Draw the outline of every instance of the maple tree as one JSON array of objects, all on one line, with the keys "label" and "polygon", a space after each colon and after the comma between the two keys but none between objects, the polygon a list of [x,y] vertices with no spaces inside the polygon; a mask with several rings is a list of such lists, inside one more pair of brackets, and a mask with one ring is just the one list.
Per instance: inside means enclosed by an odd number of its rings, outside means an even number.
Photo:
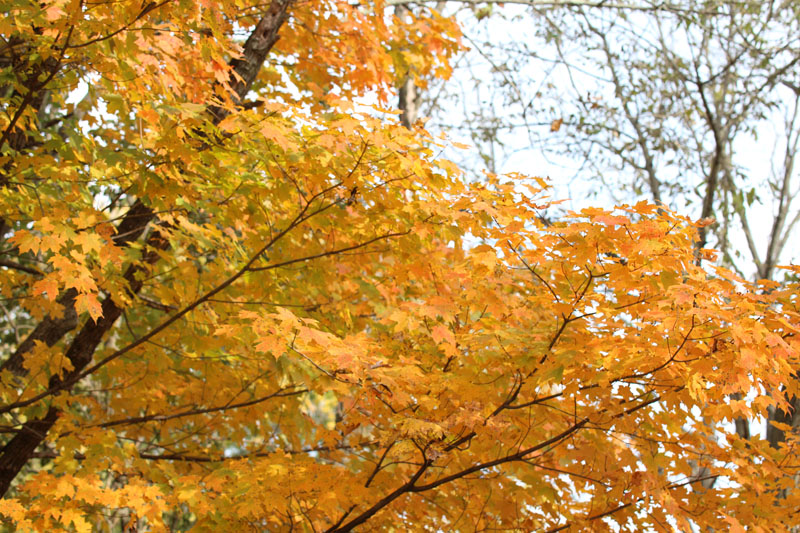
[{"label": "maple tree", "polygon": [[[386,4],[277,0],[264,4],[240,2],[91,2],[59,1],[9,3],[1,25],[2,302],[4,311],[0,397],[4,440],[0,455],[0,516],[15,530],[251,530],[480,529],[543,530],[713,526],[770,531],[793,524],[796,436],[773,448],[764,440],[714,433],[724,422],[788,405],[797,357],[797,286],[751,285],[726,270],[696,263],[697,224],[666,209],[640,202],[613,210],[588,209],[550,225],[540,215],[547,207],[543,180],[514,175],[470,183],[438,155],[442,141],[359,97],[386,102],[393,88],[414,77],[415,87],[449,73],[449,60],[459,49],[458,27],[431,9],[395,16]],[[708,490],[701,482],[712,477],[726,479]],[[693,464],[708,464],[699,478]],[[82,83],[88,93],[74,101]]]}]

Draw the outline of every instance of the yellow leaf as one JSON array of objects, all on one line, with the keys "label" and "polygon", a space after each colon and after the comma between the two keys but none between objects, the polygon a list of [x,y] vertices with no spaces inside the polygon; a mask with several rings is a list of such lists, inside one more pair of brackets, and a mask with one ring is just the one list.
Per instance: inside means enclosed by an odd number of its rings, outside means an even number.
[{"label": "yellow leaf", "polygon": [[35,254],[39,252],[41,239],[26,230],[19,230],[12,236],[8,240],[19,248],[21,254],[22,253],[31,252]]},{"label": "yellow leaf", "polygon": [[45,295],[47,296],[48,300],[53,301],[56,299],[59,293],[59,284],[54,273],[51,273],[33,284],[33,290],[34,294]]},{"label": "yellow leaf", "polygon": [[282,149],[287,150],[292,147],[292,143],[290,142],[282,128],[275,124],[266,122],[261,125],[260,131],[264,137],[278,144]]},{"label": "yellow leaf", "polygon": [[437,344],[443,343],[447,343],[453,345],[455,344],[455,337],[450,329],[443,325],[437,325],[432,328],[432,336],[434,340]]},{"label": "yellow leaf", "polygon": [[87,254],[93,251],[99,253],[104,244],[103,240],[97,233],[91,232],[81,232],[73,240],[74,242],[82,247],[84,253]]},{"label": "yellow leaf", "polygon": [[97,295],[93,293],[81,293],[76,296],[75,303],[76,310],[80,313],[88,312],[91,318],[96,322],[102,315],[102,306],[98,299]]}]

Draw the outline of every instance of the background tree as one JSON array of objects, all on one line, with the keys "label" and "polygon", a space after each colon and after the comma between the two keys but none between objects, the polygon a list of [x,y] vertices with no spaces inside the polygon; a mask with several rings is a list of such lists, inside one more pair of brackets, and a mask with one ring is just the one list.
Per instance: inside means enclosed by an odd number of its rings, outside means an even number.
[{"label": "background tree", "polygon": [[[465,156],[461,165],[499,170],[537,155],[566,168],[556,179],[562,193],[582,202],[587,195],[620,205],[646,198],[715,222],[700,230],[697,247],[709,246],[721,250],[720,262],[753,279],[783,279],[776,265],[798,259],[792,241],[800,215],[795,199],[798,188],[797,157],[800,47],[797,6],[795,2],[633,2],[629,3],[538,1],[514,2],[527,7],[500,11],[493,3],[475,4],[473,21],[465,25],[466,38],[474,50],[462,59],[454,82],[440,82],[425,112],[433,116],[432,126],[468,135],[479,149],[480,161]],[[791,412],[770,412],[768,419],[790,424],[800,423]],[[774,446],[783,438],[784,432],[768,423],[763,431]],[[466,121],[453,121],[452,105],[461,106]],[[740,419],[736,428],[743,437],[750,434],[750,424]],[[526,39],[504,39],[504,35],[528,34]]]},{"label": "background tree", "polygon": [[[270,4],[157,3],[22,2],[9,6],[2,24],[2,259],[3,337],[0,391],[3,443],[0,453],[0,516],[15,530],[233,530],[475,529],[562,530],[573,526],[599,529],[731,524],[772,530],[793,525],[797,496],[774,497],[794,485],[796,435],[777,446],[730,437],[724,442],[702,428],[770,409],[789,409],[784,394],[798,393],[789,377],[797,363],[797,286],[770,284],[752,287],[729,271],[695,264],[696,223],[644,202],[616,211],[589,209],[553,224],[542,223],[541,179],[488,177],[478,185],[462,179],[455,165],[438,158],[440,143],[411,121],[356,102],[370,95],[383,104],[410,75],[421,89],[430,78],[448,74],[459,30],[436,12],[420,8],[393,19],[387,5],[273,0]],[[700,494],[691,486],[719,476],[729,482]],[[731,398],[756,388],[769,393],[749,403]],[[702,477],[693,469],[698,460],[709,467]],[[75,104],[82,83],[89,92]]]},{"label": "background tree", "polygon": [[[647,198],[677,208],[688,208],[699,218],[715,218],[716,222],[701,233],[700,245],[708,244],[722,251],[722,261],[747,276],[771,280],[784,251],[786,263],[794,257],[786,247],[800,211],[791,203],[796,187],[797,109],[800,50],[797,5],[793,2],[739,2],[667,3],[646,1],[625,3],[515,1],[531,8],[505,16],[489,2],[478,12],[477,22],[466,26],[473,51],[461,64],[477,73],[473,76],[456,76],[459,87],[443,85],[427,110],[440,124],[469,132],[489,166],[499,170],[514,153],[528,148],[557,158],[568,156],[577,170],[573,178],[596,194],[609,195],[618,203]],[[467,121],[455,124],[447,97],[463,106]],[[502,28],[528,32],[530,39],[504,39]],[[753,153],[753,145],[772,151]],[[527,143],[519,141],[521,132],[527,133]],[[731,239],[747,246],[731,246]]]}]

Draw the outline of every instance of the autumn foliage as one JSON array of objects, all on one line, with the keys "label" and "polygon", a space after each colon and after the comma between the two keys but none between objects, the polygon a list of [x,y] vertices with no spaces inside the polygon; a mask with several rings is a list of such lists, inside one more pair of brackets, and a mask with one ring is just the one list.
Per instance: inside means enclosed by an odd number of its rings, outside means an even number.
[{"label": "autumn foliage", "polygon": [[461,45],[455,23],[422,6],[402,22],[381,2],[356,4],[332,0],[104,2],[23,0],[5,4],[0,24],[2,279],[0,514],[9,530],[386,531],[466,531],[499,528],[516,531],[716,528],[775,532],[793,525],[797,506],[795,437],[773,449],[758,435],[742,440],[731,429],[735,422],[785,407],[798,359],[798,287],[772,284],[751,285],[713,264],[713,251],[695,250],[696,223],[649,203],[585,211],[548,223],[545,182],[515,175],[469,183],[439,154],[445,141],[400,125],[388,99],[399,79],[448,76],[450,60]]}]

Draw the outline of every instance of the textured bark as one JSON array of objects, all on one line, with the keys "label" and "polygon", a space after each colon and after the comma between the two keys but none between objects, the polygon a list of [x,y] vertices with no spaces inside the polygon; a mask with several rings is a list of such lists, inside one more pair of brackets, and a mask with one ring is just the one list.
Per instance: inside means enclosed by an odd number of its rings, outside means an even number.
[{"label": "textured bark", "polygon": [[57,419],[58,413],[55,409],[51,407],[44,418],[27,422],[15,436],[3,449],[0,458],[0,489],[4,496],[12,481],[29,460],[34,450],[44,439],[50,429]]},{"label": "textured bark", "polygon": [[[230,84],[235,93],[236,104],[240,104],[252,86],[268,54],[279,38],[278,32],[288,16],[287,11],[293,0],[273,0],[266,13],[260,20],[246,41],[242,53],[242,57],[231,62],[234,71],[238,76],[232,76]],[[210,111],[217,123],[224,119],[231,111],[221,107],[213,107]]]},{"label": "textured bark", "polygon": [[794,429],[800,427],[800,398],[794,397],[786,397],[791,407],[788,412],[778,409],[770,409],[769,414],[766,434],[769,444],[774,448],[778,448],[779,444],[786,440],[786,436],[784,431],[775,427],[769,423],[773,421],[789,425]]},{"label": "textured bark", "polygon": [[26,376],[27,372],[23,366],[25,354],[33,350],[37,341],[45,343],[49,347],[54,345],[68,332],[75,328],[78,323],[77,314],[74,308],[74,302],[78,292],[74,289],[69,289],[56,300],[63,307],[63,313],[61,317],[46,316],[26,338],[20,344],[14,353],[0,365],[0,370],[8,370],[20,377]]},{"label": "textured bark", "polygon": [[[735,425],[736,433],[741,437],[748,440],[751,436],[749,419],[741,417],[737,417],[734,421]],[[739,401],[743,399],[743,395],[740,393],[735,393],[731,395],[731,399]]]},{"label": "textured bark", "polygon": [[[57,300],[63,307],[63,315],[57,318],[47,315],[24,340],[13,354],[0,366],[0,370],[9,370],[18,376],[23,376],[27,373],[23,367],[24,355],[34,348],[37,341],[42,342],[49,346],[53,346],[78,325],[78,318],[74,308],[74,302],[78,292],[72,289],[64,292]],[[141,202],[137,200],[128,211],[118,227],[115,243],[120,246],[126,246],[141,237],[147,225],[153,218],[153,212]]]},{"label": "textured bark", "polygon": [[[73,366],[72,370],[64,373],[63,379],[57,375],[50,378],[49,386],[51,390],[59,388],[63,384],[72,380],[82,372],[91,361],[94,352],[122,313],[122,307],[109,297],[102,302],[102,317],[96,322],[88,321],[76,335],[65,354]],[[5,495],[13,480],[32,455],[38,446],[43,442],[59,415],[59,411],[51,406],[44,418],[31,420],[25,423],[17,434],[0,451],[0,494]],[[129,267],[124,275],[130,294],[135,295],[142,289],[143,281],[137,278],[137,274],[144,271],[146,265],[156,263],[158,256],[154,249],[166,249],[169,242],[154,231],[148,239],[149,250],[140,262]],[[138,225],[129,235],[133,237],[139,237],[153,216],[152,211],[138,202],[130,209],[121,227],[132,213],[142,213],[148,216],[132,217],[138,220]],[[54,321],[48,317],[39,326],[51,335],[67,333],[61,326],[66,326],[66,320]],[[20,355],[14,362],[15,367],[24,358]]]},{"label": "textured bark", "polygon": [[[410,129],[417,119],[420,96],[413,78],[408,71],[398,89],[398,108],[401,112],[400,117],[400,121],[403,126]],[[404,4],[400,4],[395,7],[395,16],[402,21],[410,15],[410,9]]]},{"label": "textured bark", "polygon": [[[287,10],[293,0],[274,0],[245,43],[242,58],[231,62],[235,75],[231,76],[230,85],[234,88],[237,104],[242,101],[254,82],[268,53],[278,39],[278,31],[287,18]],[[51,406],[44,418],[27,421],[21,429],[0,451],[0,495],[4,496],[15,478],[47,436],[58,417],[59,411]],[[56,390],[80,375],[90,362],[96,349],[122,313],[122,308],[109,297],[102,302],[102,317],[96,322],[87,322],[74,338],[66,353],[73,366],[72,370],[60,378],[54,375],[49,384],[50,390]],[[24,353],[34,346],[37,339],[50,345],[54,344],[76,325],[77,319],[71,320],[66,311],[63,319],[46,318],[2,366],[18,373],[23,372]],[[118,243],[126,244],[141,237],[146,227],[155,218],[152,210],[137,199],[117,229]],[[124,275],[131,295],[136,295],[141,289],[143,282],[135,275],[144,270],[145,265],[156,263],[158,256],[154,249],[166,249],[169,243],[154,231],[147,240],[151,250],[139,263],[130,267]],[[209,109],[215,123],[219,123],[230,111],[217,107]],[[65,293],[62,297],[65,303],[75,296]]]},{"label": "textured bark", "polygon": [[409,75],[399,89],[399,108],[401,111],[400,120],[403,126],[410,129],[416,121],[418,117],[418,108],[419,98],[414,80]]}]

